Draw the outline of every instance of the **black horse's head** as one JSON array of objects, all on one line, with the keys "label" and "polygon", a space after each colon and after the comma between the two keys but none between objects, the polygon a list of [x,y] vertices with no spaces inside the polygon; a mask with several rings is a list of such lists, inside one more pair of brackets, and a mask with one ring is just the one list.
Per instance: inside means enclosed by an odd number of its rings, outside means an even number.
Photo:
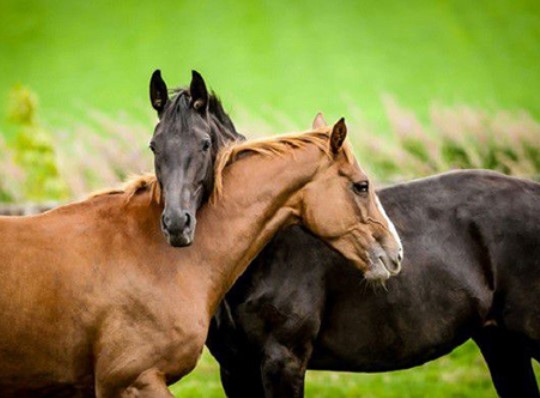
[{"label": "black horse's head", "polygon": [[213,163],[218,150],[225,142],[244,137],[238,134],[215,95],[209,94],[202,76],[197,71],[192,71],[192,79],[189,88],[176,90],[173,96],[169,98],[167,87],[158,69],[152,75],[150,86],[150,97],[153,108],[157,111],[159,118],[150,145],[154,155],[155,173],[161,188],[164,207],[161,219],[161,228],[170,245],[177,247],[189,246],[193,241],[196,223],[196,211],[209,196],[213,188]]},{"label": "black horse's head", "polygon": [[172,246],[181,247],[190,245],[193,240],[196,222],[196,211],[210,190],[209,184],[212,180],[213,167],[211,130],[208,115],[208,92],[202,76],[193,70],[189,89],[179,91],[169,100],[167,88],[158,69],[152,75],[150,86],[150,94],[151,102],[159,117],[150,146],[154,154],[155,173],[160,185],[164,202],[164,209],[161,219],[161,229]]}]

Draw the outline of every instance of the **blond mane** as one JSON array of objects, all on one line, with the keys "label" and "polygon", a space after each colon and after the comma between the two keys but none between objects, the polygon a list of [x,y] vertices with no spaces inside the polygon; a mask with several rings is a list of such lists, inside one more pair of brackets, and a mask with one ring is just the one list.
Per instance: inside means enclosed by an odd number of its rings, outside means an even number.
[{"label": "blond mane", "polygon": [[[292,152],[292,150],[305,147],[310,144],[314,144],[328,156],[331,156],[329,144],[329,130],[318,131],[303,133],[297,133],[275,137],[252,140],[239,143],[234,142],[220,150],[215,161],[214,174],[214,190],[211,197],[212,202],[219,198],[222,194],[223,186],[223,173],[226,167],[233,163],[243,155],[251,153],[259,154],[270,157],[283,155]],[[113,194],[127,194],[127,202],[136,194],[143,191],[151,190],[151,200],[155,201],[159,203],[161,199],[161,192],[159,184],[155,175],[150,173],[140,175],[132,176],[119,188],[108,189],[92,193],[88,198],[93,198],[99,196]],[[348,162],[350,163],[354,162],[354,156],[349,145],[346,143],[342,148]]]},{"label": "blond mane", "polygon": [[159,204],[161,197],[161,191],[155,174],[151,173],[143,173],[145,174],[130,176],[121,187],[105,189],[91,193],[87,198],[90,199],[106,195],[119,194],[126,194],[127,196],[126,201],[128,201],[136,194],[143,191],[151,190],[151,200]]},{"label": "blond mane", "polygon": [[211,199],[214,200],[218,198],[222,195],[223,183],[223,173],[225,168],[236,161],[242,155],[250,153],[255,153],[271,157],[290,153],[293,149],[302,148],[310,144],[314,144],[330,157],[329,140],[328,142],[329,135],[327,131],[315,131],[307,133],[297,133],[275,137],[252,140],[239,143],[234,143],[221,149],[216,158],[214,176],[214,191]]}]

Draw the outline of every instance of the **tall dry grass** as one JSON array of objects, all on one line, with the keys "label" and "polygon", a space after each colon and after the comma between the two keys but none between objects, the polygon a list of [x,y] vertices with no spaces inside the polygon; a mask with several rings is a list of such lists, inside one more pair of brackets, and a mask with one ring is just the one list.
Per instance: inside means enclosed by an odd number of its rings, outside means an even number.
[{"label": "tall dry grass", "polygon": [[357,150],[366,160],[370,168],[379,179],[396,180],[419,177],[455,169],[480,168],[496,170],[509,175],[536,177],[540,176],[540,123],[525,111],[516,112],[502,111],[489,112],[469,106],[446,107],[434,104],[429,111],[429,121],[423,122],[411,111],[401,106],[391,98],[386,98],[384,102],[391,132],[389,136],[383,137],[372,133],[364,128],[358,128],[356,141],[361,141],[363,145],[357,145]]},{"label": "tall dry grass", "polygon": [[153,121],[149,116],[148,123],[144,125],[136,122],[124,116],[114,118],[93,110],[89,115],[92,124],[77,124],[68,131],[64,129],[58,136],[62,137],[58,143],[58,157],[61,173],[71,191],[72,197],[80,197],[99,189],[110,186],[117,186],[131,174],[138,174],[152,170],[152,157],[148,147],[152,132]]},{"label": "tall dry grass", "polygon": [[[376,179],[384,181],[398,181],[461,168],[486,168],[500,171],[506,174],[536,177],[540,176],[540,123],[527,113],[502,111],[490,112],[465,106],[449,107],[431,106],[428,121],[422,121],[414,112],[401,106],[389,96],[383,99],[391,132],[377,133],[362,120],[358,111],[351,107],[348,123],[352,141],[361,162]],[[124,116],[112,117],[93,110],[89,115],[90,124],[73,124],[70,128],[56,129],[50,128],[46,129],[53,139],[57,168],[72,198],[79,198],[94,190],[119,184],[130,174],[152,170],[152,156],[147,147],[155,120],[149,112],[147,122],[138,123]],[[0,201],[23,201],[29,199],[24,197],[27,170],[16,163],[10,146],[0,141]],[[272,131],[271,123],[258,121],[247,112],[240,112],[233,116],[241,132],[249,137],[257,137],[256,130]],[[285,128],[293,123],[276,112],[276,125]],[[43,196],[42,200],[61,199]]]}]

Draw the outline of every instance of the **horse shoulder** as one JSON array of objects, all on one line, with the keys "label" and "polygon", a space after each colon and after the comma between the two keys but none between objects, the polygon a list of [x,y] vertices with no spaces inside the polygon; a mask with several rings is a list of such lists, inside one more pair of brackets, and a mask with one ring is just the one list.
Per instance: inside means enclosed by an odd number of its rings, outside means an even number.
[{"label": "horse shoulder", "polygon": [[186,309],[184,303],[185,297],[163,293],[162,299],[153,299],[148,297],[134,298],[110,312],[99,326],[98,337],[94,343],[97,352],[96,377],[102,384],[113,384],[119,386],[128,386],[138,376],[149,369],[157,369],[164,374],[168,381],[176,381],[189,372],[195,367],[202,352],[207,333],[208,321],[203,309],[195,309],[198,300],[194,300],[191,309]]}]

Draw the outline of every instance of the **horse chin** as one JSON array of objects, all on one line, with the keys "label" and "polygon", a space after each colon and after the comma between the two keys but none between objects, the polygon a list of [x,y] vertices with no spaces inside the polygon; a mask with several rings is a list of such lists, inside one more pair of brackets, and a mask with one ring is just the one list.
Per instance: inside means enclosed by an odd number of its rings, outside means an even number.
[{"label": "horse chin", "polygon": [[193,242],[192,240],[187,238],[181,237],[177,237],[173,238],[169,237],[168,242],[172,247],[181,248],[190,246]]},{"label": "horse chin", "polygon": [[184,239],[185,238],[182,238],[178,239],[169,239],[169,245],[171,245],[173,247],[185,247],[192,246],[190,245],[194,242],[192,240]]},{"label": "horse chin", "polygon": [[389,271],[385,266],[381,260],[376,261],[378,262],[371,262],[368,270],[364,274],[365,279],[371,281],[378,281],[383,282],[387,280],[391,277],[391,273]]},{"label": "horse chin", "polygon": [[171,234],[166,230],[162,231],[169,245],[173,247],[179,248],[186,247],[190,246],[193,242],[192,234],[189,233]]},{"label": "horse chin", "polygon": [[392,276],[391,272],[388,270],[383,261],[379,257],[376,262],[372,260],[372,256],[366,255],[361,257],[358,253],[361,251],[357,251],[354,255],[346,256],[363,274],[364,278],[365,279],[370,282],[381,282],[383,283],[387,280]]}]

